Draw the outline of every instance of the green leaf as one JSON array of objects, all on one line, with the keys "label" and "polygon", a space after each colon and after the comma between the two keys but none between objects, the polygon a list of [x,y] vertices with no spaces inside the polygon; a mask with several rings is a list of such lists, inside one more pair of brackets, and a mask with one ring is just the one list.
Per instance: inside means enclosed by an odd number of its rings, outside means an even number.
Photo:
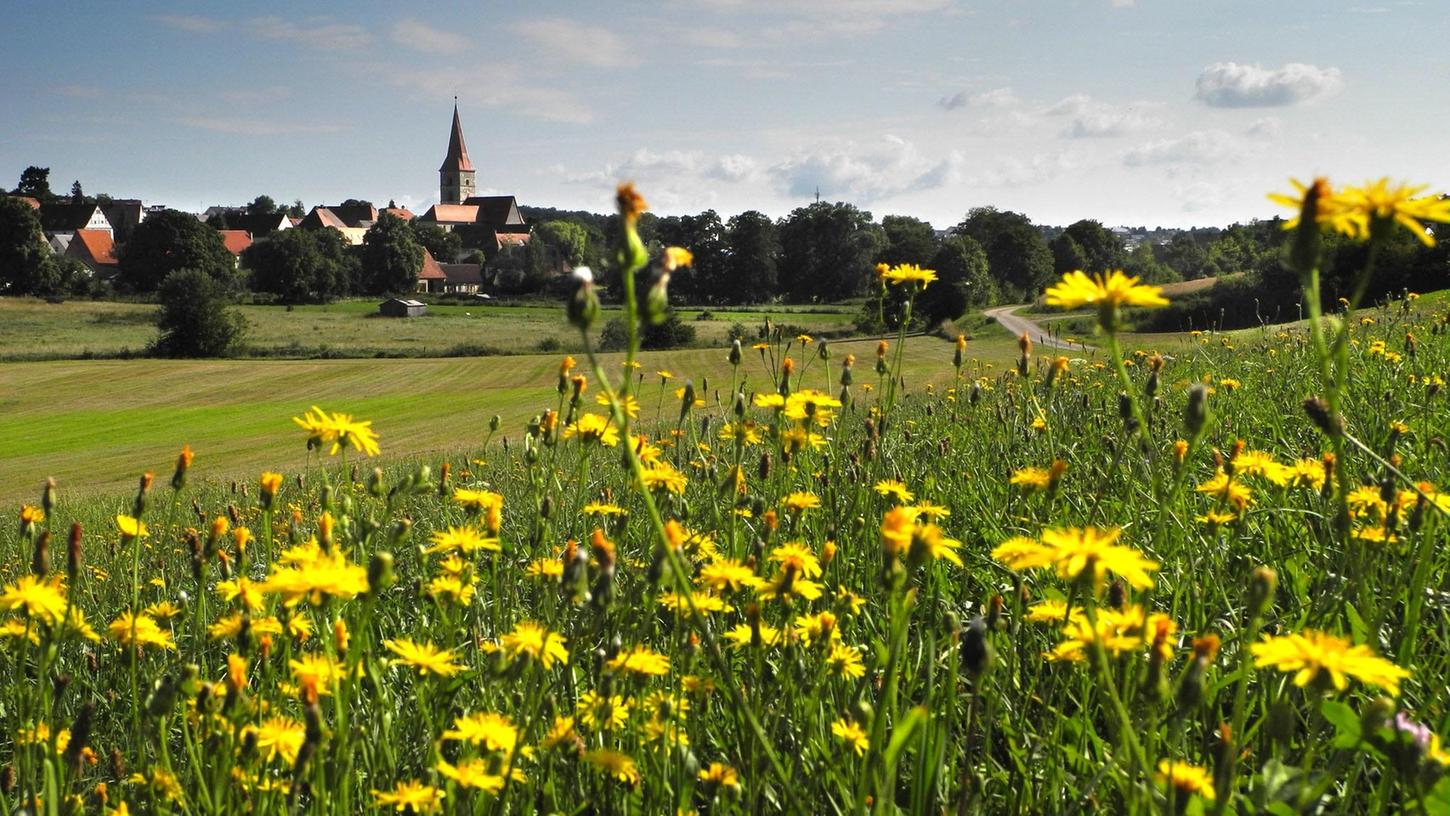
[{"label": "green leaf", "polygon": [[909,710],[904,718],[897,724],[885,753],[885,759],[887,767],[894,767],[901,753],[917,727],[923,724],[928,719],[928,712],[924,707],[918,706]]},{"label": "green leaf", "polygon": [[1352,637],[1355,643],[1362,644],[1369,642],[1369,627],[1353,605],[1345,604],[1344,611],[1349,623]]},{"label": "green leaf", "polygon": [[1450,816],[1450,775],[1441,779],[1422,801],[1425,813],[1429,816]]},{"label": "green leaf", "polygon": [[1333,745],[1338,748],[1351,748],[1358,744],[1362,737],[1360,718],[1347,704],[1334,700],[1324,700],[1320,706],[1320,713],[1336,728],[1336,737]]}]

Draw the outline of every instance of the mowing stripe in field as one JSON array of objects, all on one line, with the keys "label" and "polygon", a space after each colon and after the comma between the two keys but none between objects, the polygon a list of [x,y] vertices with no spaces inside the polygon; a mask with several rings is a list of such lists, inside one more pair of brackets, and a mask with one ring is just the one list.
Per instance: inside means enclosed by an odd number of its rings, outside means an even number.
[{"label": "mowing stripe in field", "polygon": [[[305,448],[291,419],[313,404],[373,421],[387,459],[394,459],[474,446],[485,437],[490,417],[501,414],[504,434],[516,437],[528,417],[556,404],[554,388],[561,354],[480,358],[412,359],[170,361],[166,360],[63,361],[0,364],[0,502],[36,501],[45,477],[56,476],[63,489],[108,494],[129,490],[140,473],[149,469],[165,480],[182,443],[196,450],[196,479],[252,478],[264,468],[296,472],[305,466]],[[710,391],[700,395],[711,402],[729,386],[730,371],[723,348],[647,353],[641,357],[643,419],[652,421],[660,395],[657,368],[675,373],[664,397],[666,417],[673,409],[673,390],[687,377],[708,378]],[[950,377],[951,344],[929,336],[909,340],[902,372],[911,387]],[[835,344],[829,383],[818,360],[807,371],[807,386],[835,390],[840,361],[848,352],[857,355],[856,383],[874,383],[874,340]],[[971,348],[973,357],[1001,366],[1016,353],[1009,338],[993,334]],[[749,350],[740,370],[756,390],[770,387],[758,353]],[[605,364],[617,372],[622,355],[604,355]]]}]

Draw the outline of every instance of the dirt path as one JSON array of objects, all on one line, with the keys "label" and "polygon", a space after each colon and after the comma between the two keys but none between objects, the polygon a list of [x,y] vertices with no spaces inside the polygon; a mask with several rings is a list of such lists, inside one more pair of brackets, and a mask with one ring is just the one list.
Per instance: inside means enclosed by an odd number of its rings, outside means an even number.
[{"label": "dirt path", "polygon": [[1041,325],[1015,313],[1019,309],[1026,307],[1020,304],[996,307],[985,311],[984,315],[995,320],[1014,336],[1021,336],[1024,332],[1037,344],[1044,347],[1057,348],[1068,350],[1087,351],[1091,348],[1081,343],[1067,341],[1050,335]]}]

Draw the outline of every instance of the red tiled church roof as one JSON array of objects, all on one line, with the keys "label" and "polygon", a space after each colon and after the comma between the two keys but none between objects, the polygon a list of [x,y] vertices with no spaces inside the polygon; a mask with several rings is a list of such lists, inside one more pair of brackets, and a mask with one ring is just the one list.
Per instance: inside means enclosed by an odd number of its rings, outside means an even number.
[{"label": "red tiled church roof", "polygon": [[455,107],[448,151],[440,171],[456,171],[473,172],[474,168],[468,156],[462,133],[461,124],[456,103]]}]

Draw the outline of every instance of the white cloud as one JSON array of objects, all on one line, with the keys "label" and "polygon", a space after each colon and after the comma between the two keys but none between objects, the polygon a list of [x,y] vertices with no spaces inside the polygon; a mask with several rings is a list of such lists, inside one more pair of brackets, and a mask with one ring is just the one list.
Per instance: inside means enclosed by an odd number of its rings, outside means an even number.
[{"label": "white cloud", "polygon": [[801,152],[769,169],[782,192],[793,197],[812,197],[818,190],[822,196],[869,202],[907,193],[933,189],[959,182],[965,159],[954,151],[935,161],[923,156],[911,142],[888,134],[878,145],[863,147],[852,145]]},{"label": "white cloud", "polygon": [[1007,155],[995,155],[990,163],[977,169],[966,178],[966,183],[973,187],[1006,187],[1015,188],[1045,183],[1080,168],[1082,164],[1080,157],[1064,152],[1036,153],[1025,158]]},{"label": "white cloud", "polygon": [[1118,137],[1156,128],[1162,124],[1159,120],[1130,106],[1116,106],[1094,101],[1090,96],[1083,94],[1073,94],[1044,109],[1043,115],[1049,117],[1072,117],[1059,134],[1069,139]]},{"label": "white cloud", "polygon": [[1226,197],[1223,186],[1209,181],[1196,181],[1186,184],[1177,186],[1174,191],[1173,198],[1182,202],[1182,209],[1186,212],[1199,212],[1214,209],[1223,203]]},{"label": "white cloud", "polygon": [[954,110],[965,107],[980,108],[993,108],[997,109],[1016,106],[1020,101],[1011,87],[1002,87],[970,95],[967,91],[961,91],[948,97],[944,97],[938,101],[938,105],[947,110]]},{"label": "white cloud", "polygon": [[1228,158],[1236,152],[1233,139],[1226,132],[1219,130],[1192,131],[1179,138],[1160,140],[1142,144],[1127,151],[1123,156],[1124,164],[1135,167],[1140,166],[1172,164],[1211,164]]},{"label": "white cloud", "polygon": [[733,183],[737,183],[755,179],[760,175],[759,166],[755,159],[744,155],[736,154],[730,154],[718,158],[707,170],[706,175],[712,178]]},{"label": "white cloud", "polygon": [[372,37],[363,27],[354,24],[334,22],[330,18],[312,17],[293,20],[272,16],[253,18],[250,23],[252,32],[261,38],[294,43],[324,50],[345,51],[360,49],[371,43]]},{"label": "white cloud", "polygon": [[1268,116],[1257,119],[1249,125],[1244,134],[1250,138],[1265,141],[1271,141],[1276,139],[1282,134],[1282,125],[1280,120],[1273,116]]},{"label": "white cloud", "polygon": [[153,19],[161,24],[174,29],[190,33],[211,33],[221,30],[225,25],[223,21],[213,18],[197,15],[168,15],[157,15]]},{"label": "white cloud", "polygon": [[517,22],[511,27],[513,31],[531,42],[540,49],[536,59],[546,62],[557,59],[598,67],[618,67],[636,64],[638,60],[623,37],[606,28],[584,25],[565,18],[542,18]]},{"label": "white cloud", "polygon": [[1234,108],[1249,107],[1282,107],[1324,98],[1338,92],[1342,86],[1341,72],[1336,67],[1322,68],[1302,63],[1290,63],[1278,69],[1266,69],[1258,65],[1225,62],[1208,65],[1198,77],[1196,97],[1210,106]]},{"label": "white cloud", "polygon": [[433,53],[452,54],[464,51],[469,45],[468,39],[456,33],[435,28],[415,19],[406,19],[396,22],[390,36],[395,43],[424,53]]}]

